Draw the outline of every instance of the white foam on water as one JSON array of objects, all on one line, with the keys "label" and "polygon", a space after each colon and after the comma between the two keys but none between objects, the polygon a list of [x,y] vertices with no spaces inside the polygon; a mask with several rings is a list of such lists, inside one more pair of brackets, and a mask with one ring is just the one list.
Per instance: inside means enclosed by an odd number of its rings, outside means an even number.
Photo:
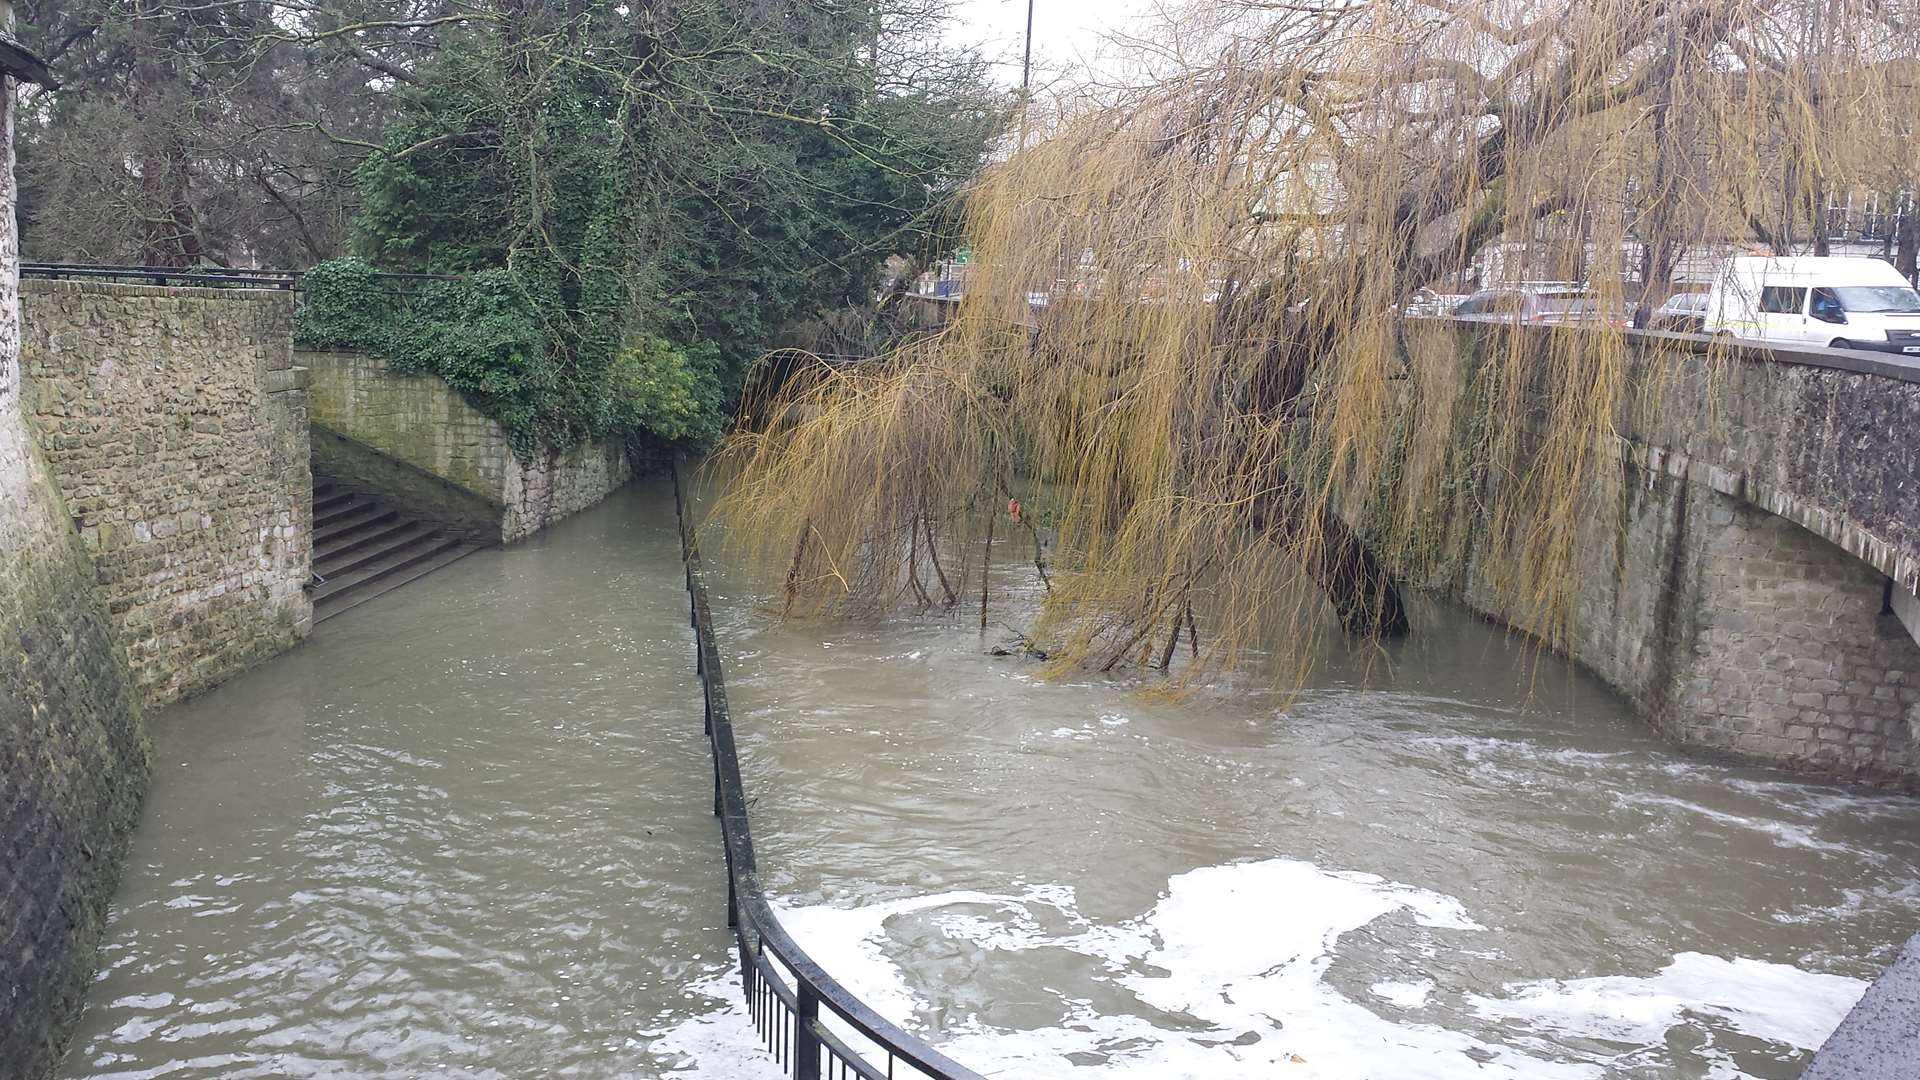
[{"label": "white foam on water", "polygon": [[[1394,915],[1419,927],[1409,944],[1417,953],[1489,956],[1473,936],[1484,930],[1455,898],[1365,873],[1328,871],[1298,860],[1275,859],[1198,869],[1175,876],[1151,911],[1117,923],[1097,924],[1081,915],[1071,887],[1017,884],[1007,893],[957,891],[844,908],[820,905],[779,908],[782,921],[812,958],[883,1015],[910,1028],[944,1008],[937,1046],[945,1053],[989,1075],[1073,1078],[1150,1077],[1154,1080],[1266,1080],[1272,1078],[1439,1080],[1598,1080],[1619,1064],[1665,1053],[1670,1029],[1689,1025],[1725,1028],[1787,1048],[1817,1048],[1866,987],[1861,981],[1757,961],[1683,953],[1657,974],[1515,982],[1499,995],[1451,996],[1432,978],[1374,982],[1358,1001],[1326,981],[1345,935]],[[988,954],[982,966],[1031,950],[1065,950],[1094,960],[1091,983],[1047,985],[1060,1012],[1052,1026],[1010,1031],[928,999],[889,954],[896,949],[889,923],[912,917],[918,941],[927,929]],[[749,1075],[738,1067],[740,1045],[752,1046],[736,983],[722,976],[709,991],[733,1004],[680,1024],[655,1046],[687,1054],[693,1070],[669,1073],[688,1080]],[[1412,1020],[1405,1014],[1436,1004],[1427,1015],[1454,1016],[1462,1003],[1486,1023],[1469,1032]],[[1738,1077],[1733,1060],[1708,1039],[1691,1053],[1712,1077]],[[1139,1009],[1112,1007],[1116,995],[1137,999]],[[1625,1051],[1591,1045],[1593,1038],[1630,1045]]]},{"label": "white foam on water", "polygon": [[[886,1015],[905,1021],[927,1005],[885,953],[890,919],[925,913],[944,936],[993,953],[1062,948],[1097,960],[1105,973],[1099,981],[1132,993],[1146,1013],[1099,1014],[1085,997],[1061,994],[1059,1022],[1050,1028],[1009,1032],[969,1017],[948,1025],[939,1043],[942,1051],[987,1074],[1228,1080],[1285,1075],[1322,1078],[1587,1078],[1601,1075],[1591,1066],[1550,1060],[1439,1027],[1386,1019],[1323,982],[1340,936],[1397,911],[1422,928],[1469,932],[1482,929],[1454,898],[1362,873],[1328,872],[1295,860],[1278,859],[1193,870],[1170,879],[1165,896],[1145,915],[1116,925],[1092,925],[1078,912],[1071,889],[1035,885],[1010,894],[954,892],[851,908],[805,907],[782,910],[782,920],[815,960]],[[1155,1010],[1184,1016],[1205,1026],[1163,1027],[1148,1018]],[[1048,909],[1067,930],[1051,934],[1034,915]]]},{"label": "white foam on water", "polygon": [[1622,805],[1671,808],[1728,826],[1753,830],[1768,836],[1775,845],[1785,848],[1799,847],[1811,850],[1859,855],[1880,861],[1876,853],[1862,852],[1848,846],[1819,840],[1809,828],[1793,823],[1748,817],[1715,809],[1672,796],[1626,792],[1614,794],[1615,801]]},{"label": "white foam on water", "polygon": [[1803,904],[1788,912],[1775,912],[1771,917],[1777,922],[1790,925],[1830,921],[1844,921],[1859,917],[1871,903],[1874,908],[1897,908],[1920,913],[1920,883],[1907,883],[1895,886],[1878,884],[1866,887],[1841,889],[1837,902],[1826,905]]},{"label": "white foam on water", "polygon": [[687,987],[688,997],[711,999],[713,1007],[694,1016],[683,1018],[660,1032],[643,1032],[637,1040],[651,1053],[670,1062],[662,1075],[677,1080],[781,1080],[786,1076],[760,1042],[748,1012],[737,973],[729,967],[704,977]]},{"label": "white foam on water", "polygon": [[1129,972],[1117,980],[1150,1006],[1210,1023],[1219,1039],[1255,1034],[1260,1041],[1231,1048],[1230,1063],[1220,1059],[1228,1047],[1164,1033],[1166,1054],[1153,1063],[1181,1077],[1270,1075],[1281,1066],[1313,1077],[1580,1077],[1597,1075],[1589,1068],[1529,1056],[1515,1049],[1436,1026],[1388,1019],[1324,982],[1342,936],[1395,912],[1404,912],[1420,927],[1467,932],[1483,930],[1454,898],[1363,873],[1326,871],[1293,859],[1197,869],[1169,880],[1168,894],[1140,921],[1156,944],[1138,959],[1166,975]]},{"label": "white foam on water", "polygon": [[[1471,765],[1505,763],[1522,764],[1556,764],[1583,771],[1611,770],[1640,753],[1634,750],[1597,751],[1545,744],[1525,739],[1459,734],[1423,734],[1409,737],[1406,741],[1409,745],[1456,752],[1463,761]],[[1450,710],[1471,710],[1471,703],[1447,702]]]},{"label": "white foam on water", "polygon": [[1410,981],[1389,981],[1376,983],[1369,987],[1370,993],[1401,1009],[1412,1010],[1424,1007],[1436,984],[1430,979],[1419,979]]},{"label": "white foam on water", "polygon": [[885,923],[896,916],[962,905],[1006,906],[1020,904],[1022,898],[975,892],[950,892],[854,908],[824,906],[786,907],[775,904],[776,914],[791,935],[825,970],[883,1016],[899,1023],[921,1006],[921,999],[912,991],[903,972],[885,956]]},{"label": "white foam on water", "polygon": [[[1367,1002],[1351,999],[1326,981],[1343,936],[1395,913],[1434,933],[1410,943],[1421,953],[1487,953],[1447,937],[1482,930],[1457,899],[1360,872],[1324,871],[1300,860],[1271,859],[1178,873],[1149,913],[1115,924],[1095,924],[1080,914],[1072,891],[1061,886],[1019,886],[1007,894],[951,892],[855,907],[795,907],[780,914],[809,954],[884,1014],[907,1024],[934,1007],[889,957],[889,920],[915,915],[948,939],[995,953],[1064,948],[1098,961],[1097,987],[1056,993],[1061,1015],[1051,1028],[1004,1030],[975,1017],[945,1021],[938,1047],[982,1072],[1023,1076],[1195,1078],[1433,1078],[1599,1078],[1621,1060],[1584,1043],[1558,1043],[1563,1038],[1634,1043],[1663,1054],[1669,1029],[1703,1018],[1763,1041],[1808,1050],[1822,1042],[1864,990],[1863,982],[1760,962],[1683,953],[1658,974],[1515,983],[1507,994],[1468,997],[1475,1015],[1503,1023],[1509,1034],[1476,1034],[1406,1019],[1443,991],[1431,978],[1372,984]],[[1738,1067],[1710,1043],[1693,1052],[1714,1076],[1739,1076]],[[1118,989],[1140,1000],[1140,1012],[1100,1013],[1091,1002]],[[1151,1018],[1166,1012],[1191,1022],[1168,1027]]]},{"label": "white foam on water", "polygon": [[1548,980],[1508,985],[1505,998],[1471,997],[1470,1004],[1482,1015],[1518,1021],[1564,1034],[1646,1044],[1662,1041],[1669,1030],[1687,1023],[1687,1015],[1707,1016],[1750,1037],[1805,1049],[1818,1048],[1867,989],[1867,983],[1848,977],[1807,972],[1791,966],[1741,958],[1728,959],[1687,951],[1652,977],[1608,976],[1569,980]]}]

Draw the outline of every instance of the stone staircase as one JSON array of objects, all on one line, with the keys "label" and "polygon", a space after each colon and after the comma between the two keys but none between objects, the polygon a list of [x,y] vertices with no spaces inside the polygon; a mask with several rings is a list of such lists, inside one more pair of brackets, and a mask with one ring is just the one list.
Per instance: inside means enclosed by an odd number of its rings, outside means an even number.
[{"label": "stone staircase", "polygon": [[313,580],[310,586],[315,624],[435,571],[479,549],[479,545],[428,522],[419,521],[387,503],[340,488],[334,480],[316,473],[313,497]]}]

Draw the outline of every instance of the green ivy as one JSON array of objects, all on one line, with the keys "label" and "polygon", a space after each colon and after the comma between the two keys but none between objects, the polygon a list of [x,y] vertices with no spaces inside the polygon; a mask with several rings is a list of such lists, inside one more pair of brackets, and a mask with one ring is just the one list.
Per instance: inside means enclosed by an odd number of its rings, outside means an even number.
[{"label": "green ivy", "polygon": [[395,372],[437,375],[478,410],[501,423],[518,454],[528,458],[538,446],[565,449],[585,441],[615,438],[631,443],[708,443],[722,434],[725,421],[711,375],[717,356],[712,346],[680,350],[659,336],[647,335],[617,355],[608,378],[589,384],[568,377],[522,279],[512,270],[487,270],[461,280],[409,284],[410,279],[383,276],[363,260],[348,258],[317,265],[304,277],[305,299],[296,319],[295,339],[304,348],[359,351],[386,361]]},{"label": "green ivy", "polygon": [[[879,10],[868,5],[781,3],[767,9],[720,0],[691,0],[657,9],[533,2],[449,32],[432,59],[395,90],[381,146],[360,165],[353,249],[357,255],[312,270],[297,333],[308,347],[363,349],[401,370],[436,374],[507,429],[520,453],[613,437],[644,449],[670,443],[702,448],[723,436],[746,373],[785,326],[825,309],[870,299],[884,257],[916,248],[943,219],[948,198],[980,162],[1005,99],[970,61],[879,75]],[[462,276],[412,287],[377,270]]]},{"label": "green ivy", "polygon": [[620,411],[615,423],[628,430],[649,432],[659,438],[674,442],[709,433],[712,419],[702,404],[698,376],[686,353],[671,347],[663,338],[648,335],[634,347],[620,352],[614,368],[614,402]]}]

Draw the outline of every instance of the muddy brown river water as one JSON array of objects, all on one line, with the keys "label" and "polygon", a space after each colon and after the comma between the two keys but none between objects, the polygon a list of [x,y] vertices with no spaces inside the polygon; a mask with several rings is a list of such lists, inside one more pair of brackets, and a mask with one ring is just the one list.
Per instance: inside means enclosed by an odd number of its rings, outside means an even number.
[{"label": "muddy brown river water", "polygon": [[[1045,681],[1027,660],[986,656],[968,617],[829,627],[774,624],[721,561],[712,583],[763,870],[791,929],[816,957],[883,1011],[990,1076],[1054,1078],[1791,1077],[1920,921],[1920,801],[1812,784],[1671,749],[1600,685],[1456,612],[1424,610],[1417,636],[1380,659],[1334,650],[1304,693],[1282,700],[1256,677],[1166,703],[1104,676]],[[649,482],[523,545],[478,556],[327,623],[298,651],[155,718],[157,775],[66,1077],[519,1076],[756,1078],[769,1075],[731,995],[720,874],[669,492]]]}]

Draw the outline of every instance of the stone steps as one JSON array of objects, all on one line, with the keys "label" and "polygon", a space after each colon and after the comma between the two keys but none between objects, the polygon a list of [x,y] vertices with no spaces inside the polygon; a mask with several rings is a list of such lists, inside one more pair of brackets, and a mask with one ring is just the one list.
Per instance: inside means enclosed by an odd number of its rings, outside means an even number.
[{"label": "stone steps", "polygon": [[478,550],[480,546],[371,498],[344,490],[330,480],[316,474],[314,492],[313,582],[309,585],[315,624],[406,584]]},{"label": "stone steps", "polygon": [[328,514],[341,507],[350,504],[354,497],[351,493],[343,492],[335,492],[324,494],[316,492],[314,500],[313,511],[316,517]]},{"label": "stone steps", "polygon": [[316,507],[314,514],[314,524],[316,543],[330,531],[337,533],[346,527],[362,524],[369,515],[393,512],[379,504],[357,497],[349,496],[346,500],[324,511]]},{"label": "stone steps", "polygon": [[314,573],[324,582],[329,582],[348,573],[365,567],[404,546],[431,538],[438,535],[429,527],[413,521],[400,520],[368,527],[329,546],[324,558],[317,556],[314,561]]}]

